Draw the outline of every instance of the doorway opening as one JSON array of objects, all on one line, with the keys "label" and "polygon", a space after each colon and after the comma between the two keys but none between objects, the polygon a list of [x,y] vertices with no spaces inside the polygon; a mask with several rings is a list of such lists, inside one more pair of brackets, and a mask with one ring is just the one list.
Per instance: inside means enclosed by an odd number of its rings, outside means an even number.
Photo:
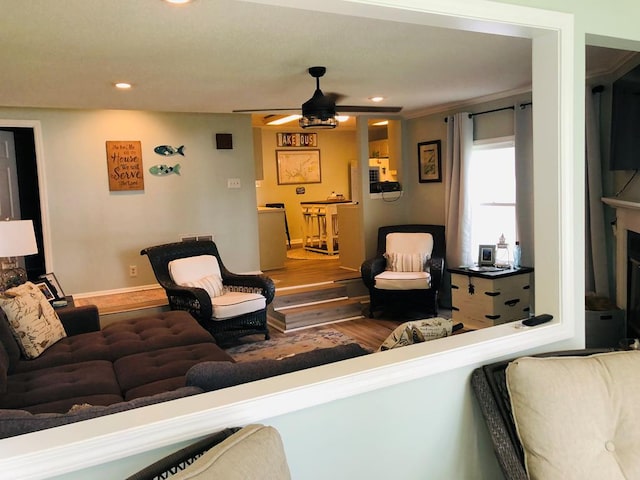
[{"label": "doorway opening", "polygon": [[13,134],[13,143],[15,147],[16,166],[20,219],[28,219],[33,221],[34,229],[39,253],[24,257],[27,274],[28,278],[36,278],[46,272],[46,267],[41,202],[34,129],[29,127],[0,126],[0,131],[8,132]]}]

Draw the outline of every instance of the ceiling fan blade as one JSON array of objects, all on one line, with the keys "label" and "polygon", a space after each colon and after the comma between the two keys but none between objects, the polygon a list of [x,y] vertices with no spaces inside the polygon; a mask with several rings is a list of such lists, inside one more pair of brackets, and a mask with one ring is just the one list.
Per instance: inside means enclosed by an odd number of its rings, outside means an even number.
[{"label": "ceiling fan blade", "polygon": [[342,99],[346,97],[346,95],[334,92],[327,92],[329,93],[324,93],[324,96],[330,98],[334,103],[338,102]]},{"label": "ceiling fan blade", "polygon": [[401,111],[403,107],[391,106],[362,106],[340,105],[336,105],[336,110],[341,113],[397,113]]},{"label": "ceiling fan blade", "polygon": [[276,108],[254,109],[235,109],[231,111],[234,113],[248,113],[267,112],[284,111],[299,112],[300,108],[298,107],[294,107],[296,108]]}]

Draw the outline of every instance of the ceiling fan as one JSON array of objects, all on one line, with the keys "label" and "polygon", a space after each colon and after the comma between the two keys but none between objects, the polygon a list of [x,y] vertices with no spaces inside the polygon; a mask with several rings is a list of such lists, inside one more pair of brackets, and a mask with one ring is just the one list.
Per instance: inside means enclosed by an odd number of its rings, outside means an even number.
[{"label": "ceiling fan", "polygon": [[[312,97],[301,105],[302,115],[298,122],[302,128],[335,128],[338,124],[336,117],[337,111],[344,113],[398,113],[403,107],[364,106],[336,105],[336,103],[343,95],[332,93],[324,94],[320,89],[320,79],[326,72],[326,67],[320,66],[315,66],[308,69],[309,74],[316,79],[316,89]],[[246,113],[266,111],[285,111],[296,110],[296,108],[276,108],[274,109],[257,109],[233,110],[234,113]]]}]

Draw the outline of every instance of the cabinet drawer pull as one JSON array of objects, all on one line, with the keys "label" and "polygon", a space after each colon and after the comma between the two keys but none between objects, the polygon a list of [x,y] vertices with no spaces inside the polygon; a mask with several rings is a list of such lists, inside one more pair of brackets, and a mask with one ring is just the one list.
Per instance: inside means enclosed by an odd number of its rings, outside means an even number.
[{"label": "cabinet drawer pull", "polygon": [[458,289],[460,288],[456,285],[452,284],[451,287],[453,289]]},{"label": "cabinet drawer pull", "polygon": [[484,291],[485,295],[492,297],[495,297],[500,295],[500,292],[485,292]]},{"label": "cabinet drawer pull", "polygon": [[495,320],[499,319],[501,315],[485,315],[486,318],[490,320]]},{"label": "cabinet drawer pull", "polygon": [[506,301],[503,303],[507,306],[512,307],[516,305],[520,302],[520,299],[514,299]]}]

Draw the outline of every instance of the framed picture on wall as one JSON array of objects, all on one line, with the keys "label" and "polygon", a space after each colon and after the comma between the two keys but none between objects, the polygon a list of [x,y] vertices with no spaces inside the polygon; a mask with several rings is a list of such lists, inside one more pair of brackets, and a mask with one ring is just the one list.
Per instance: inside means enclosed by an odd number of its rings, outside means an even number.
[{"label": "framed picture on wall", "polygon": [[284,185],[314,183],[321,183],[320,149],[310,149],[308,150],[276,150],[277,184]]},{"label": "framed picture on wall", "polygon": [[419,178],[419,183],[442,182],[441,171],[441,140],[434,140],[418,143],[418,156]]}]

